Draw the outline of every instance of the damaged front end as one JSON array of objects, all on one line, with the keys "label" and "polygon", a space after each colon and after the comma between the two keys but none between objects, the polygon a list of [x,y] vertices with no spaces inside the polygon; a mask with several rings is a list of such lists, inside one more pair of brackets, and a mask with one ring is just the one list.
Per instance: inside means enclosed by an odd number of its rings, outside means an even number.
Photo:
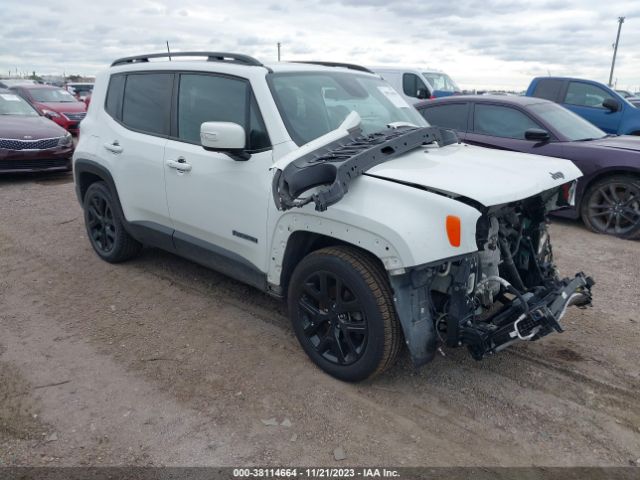
[{"label": "damaged front end", "polygon": [[415,268],[401,275],[392,276],[396,307],[415,366],[425,364],[433,358],[439,343],[451,347],[466,346],[476,360],[497,352],[519,341],[535,341],[554,331],[562,332],[561,320],[570,305],[582,307],[590,305],[593,280],[580,272],[572,278],[560,279],[553,261],[553,255],[546,224],[546,211],[559,206],[560,189],[555,189],[525,200],[486,209],[478,221],[476,232],[478,252],[436,263]]}]

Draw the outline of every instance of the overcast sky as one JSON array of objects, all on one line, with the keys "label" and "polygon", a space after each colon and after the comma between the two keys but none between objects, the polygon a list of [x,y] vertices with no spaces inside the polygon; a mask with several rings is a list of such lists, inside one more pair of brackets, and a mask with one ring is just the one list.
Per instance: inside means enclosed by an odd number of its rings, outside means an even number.
[{"label": "overcast sky", "polygon": [[367,65],[396,64],[424,66],[445,70],[464,88],[498,88],[525,89],[533,76],[550,74],[586,77],[607,82],[617,27],[617,16],[625,16],[615,74],[619,88],[640,88],[640,0],[571,0],[567,1],[473,0],[282,0],[275,1],[127,0],[66,2],[46,0],[3,0],[0,36],[0,75],[6,76],[10,69],[41,74],[74,73],[93,75],[117,57],[165,50],[166,39],[174,50],[215,50],[251,54],[266,63],[276,61],[276,42],[282,42],[282,60],[324,60],[345,61]]}]

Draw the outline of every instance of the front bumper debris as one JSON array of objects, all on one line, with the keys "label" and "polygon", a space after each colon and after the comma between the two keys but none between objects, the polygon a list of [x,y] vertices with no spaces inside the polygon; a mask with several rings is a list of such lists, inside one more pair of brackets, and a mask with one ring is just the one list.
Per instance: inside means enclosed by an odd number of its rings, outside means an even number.
[{"label": "front bumper debris", "polygon": [[496,353],[519,341],[535,341],[555,331],[562,333],[563,329],[560,322],[569,306],[585,307],[591,304],[591,288],[595,282],[582,273],[578,273],[572,280],[568,278],[557,282],[554,287],[539,287],[537,291],[528,293],[523,297],[526,301],[525,309],[519,299],[515,299],[501,308],[481,323],[460,326],[460,334],[462,343],[467,346],[474,358],[479,360],[488,355]]}]

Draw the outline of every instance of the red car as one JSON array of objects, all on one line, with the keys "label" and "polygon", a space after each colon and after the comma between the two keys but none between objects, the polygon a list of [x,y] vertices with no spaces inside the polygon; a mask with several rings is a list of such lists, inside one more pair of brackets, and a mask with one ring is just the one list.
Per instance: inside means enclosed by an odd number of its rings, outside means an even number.
[{"label": "red car", "polygon": [[70,171],[72,167],[71,160],[74,149],[72,135],[48,119],[40,115],[23,99],[10,90],[0,89],[0,173],[17,172],[56,171]]},{"label": "red car", "polygon": [[87,107],[85,103],[77,100],[74,96],[65,89],[46,85],[18,85],[20,86],[11,87],[11,91],[15,92],[23,98],[40,113],[49,118],[73,134],[79,133],[79,123],[85,117]]}]

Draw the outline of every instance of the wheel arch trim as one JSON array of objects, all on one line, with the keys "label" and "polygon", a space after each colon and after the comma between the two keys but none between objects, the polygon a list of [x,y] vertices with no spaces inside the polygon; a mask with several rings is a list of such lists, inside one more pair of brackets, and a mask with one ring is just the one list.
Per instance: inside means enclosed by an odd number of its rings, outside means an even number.
[{"label": "wheel arch trim", "polygon": [[325,218],[294,213],[289,213],[280,218],[275,228],[268,260],[268,280],[271,285],[283,287],[287,284],[288,278],[296,266],[289,263],[291,253],[296,250],[291,242],[301,234],[305,233],[332,240],[336,243],[348,244],[368,252],[381,262],[386,271],[404,272],[401,256],[394,244],[381,236],[356,226]]}]

